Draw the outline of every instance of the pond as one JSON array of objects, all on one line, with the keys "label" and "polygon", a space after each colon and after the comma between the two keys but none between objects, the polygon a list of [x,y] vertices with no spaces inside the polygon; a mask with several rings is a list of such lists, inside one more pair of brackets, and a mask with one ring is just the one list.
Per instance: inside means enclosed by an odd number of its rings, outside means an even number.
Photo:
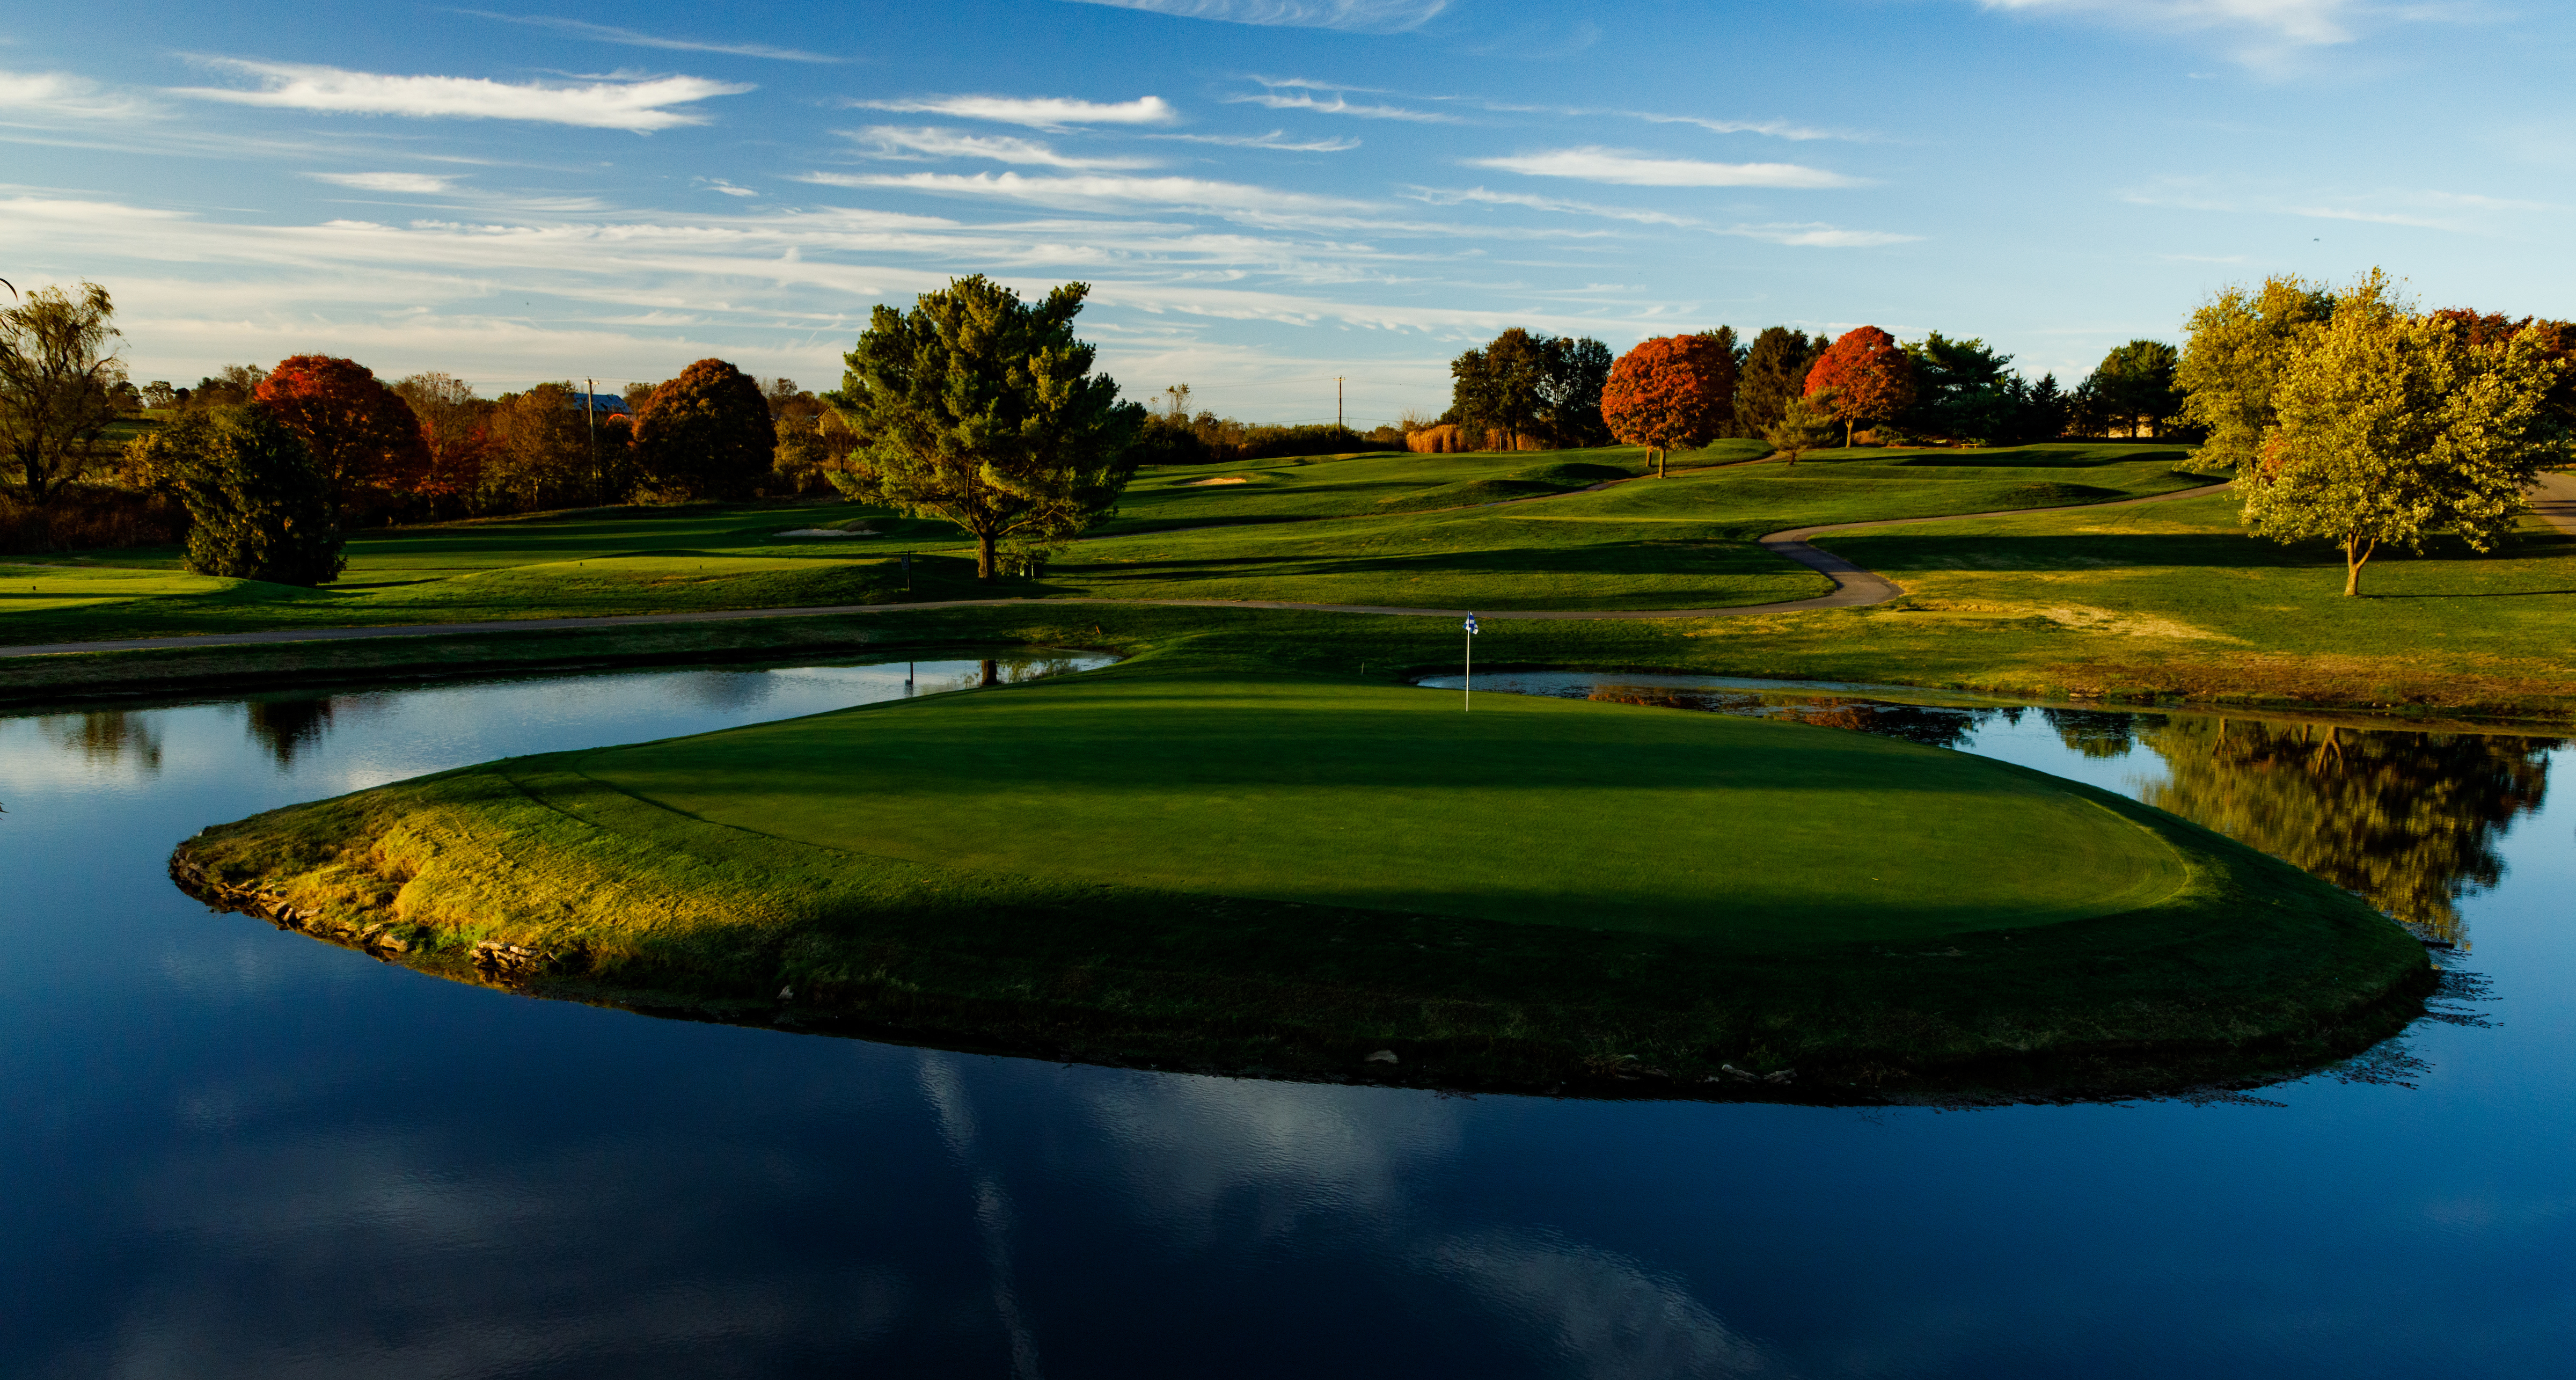
[{"label": "pond", "polygon": [[2126,791],[2294,859],[2407,919],[2462,976],[2436,1016],[2354,1064],[2235,1098],[1956,1110],[1458,1096],[1111,1070],[651,1018],[442,981],[189,901],[163,874],[170,847],[204,824],[499,755],[668,736],[1097,663],[1004,658],[600,674],[0,717],[0,1271],[0,1374],[41,1376],[1132,1375],[2557,1375],[2576,1340],[2576,1297],[2558,1273],[2576,1244],[2567,1155],[2576,1142],[2576,811],[2544,788],[2571,753],[2549,738],[2307,727],[2246,717],[1905,703],[1859,691],[1636,677],[1521,677],[1517,689],[1792,716],[1945,744]]}]

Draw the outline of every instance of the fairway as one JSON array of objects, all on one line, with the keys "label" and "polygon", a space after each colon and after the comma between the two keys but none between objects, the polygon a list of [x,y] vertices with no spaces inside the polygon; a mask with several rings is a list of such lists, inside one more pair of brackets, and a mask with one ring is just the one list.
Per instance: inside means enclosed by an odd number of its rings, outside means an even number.
[{"label": "fairway", "polygon": [[858,711],[582,756],[566,764],[581,776],[685,817],[821,846],[956,868],[1319,905],[1714,938],[1750,948],[1854,940],[1913,942],[1969,930],[2044,924],[2146,907],[2180,887],[2188,871],[2172,845],[2051,778],[1915,744],[1786,724],[1516,696],[1489,696],[1469,714],[1451,693],[1276,680],[1082,681]]},{"label": "fairway", "polygon": [[[24,560],[25,585],[0,587],[0,646],[249,631],[892,603],[978,597],[1227,600],[1509,609],[1627,610],[1734,607],[1816,597],[1831,581],[1753,544],[1764,533],[1802,525],[2086,503],[2168,492],[2200,482],[2175,470],[2185,452],[2156,444],[2066,444],[1983,450],[1818,451],[1796,466],[1760,459],[1762,442],[1724,441],[1679,456],[1669,478],[1638,478],[1645,456],[1635,448],[1448,455],[1360,454],[1158,469],[1139,476],[1110,520],[1061,551],[1040,578],[973,579],[972,548],[953,524],[847,503],[626,507],[353,531],[342,578],[319,589],[183,575],[177,549],[100,551]],[[852,530],[850,537],[791,535],[819,528]]]}]

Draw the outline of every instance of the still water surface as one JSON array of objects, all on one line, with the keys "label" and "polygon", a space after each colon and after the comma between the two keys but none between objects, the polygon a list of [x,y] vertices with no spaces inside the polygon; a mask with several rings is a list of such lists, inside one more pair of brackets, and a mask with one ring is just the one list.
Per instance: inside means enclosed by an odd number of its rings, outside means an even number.
[{"label": "still water surface", "polygon": [[[189,901],[162,872],[170,847],[205,823],[499,755],[698,732],[904,694],[904,665],[632,673],[0,719],[0,1373],[12,1376],[1058,1375],[2558,1376],[2576,1352],[2576,810],[2544,788],[2572,754],[2549,740],[2370,733],[2166,715],[1880,706],[1849,696],[1756,696],[1703,683],[1534,679],[1518,688],[1799,716],[1939,742],[2130,792],[2288,855],[2469,950],[2443,955],[2492,984],[2478,1023],[2427,1021],[2368,1063],[2232,1100],[1948,1111],[1462,1097],[1095,1069],[653,1019],[446,983]],[[914,689],[975,683],[976,662],[922,663]]]}]

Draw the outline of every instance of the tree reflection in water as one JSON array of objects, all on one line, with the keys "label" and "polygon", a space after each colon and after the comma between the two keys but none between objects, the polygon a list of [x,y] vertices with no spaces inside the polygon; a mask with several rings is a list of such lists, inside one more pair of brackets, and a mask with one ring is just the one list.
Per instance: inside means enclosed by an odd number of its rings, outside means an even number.
[{"label": "tree reflection in water", "polygon": [[47,716],[41,721],[45,730],[67,749],[78,751],[95,763],[131,763],[147,774],[158,773],[162,760],[162,743],[149,715],[117,711]]},{"label": "tree reflection in water", "polygon": [[2165,760],[2170,778],[2147,793],[2148,802],[2268,852],[2366,898],[2428,938],[2467,947],[2458,901],[2497,884],[2504,870],[2496,846],[2515,817],[2539,809],[2545,793],[2547,752],[2562,745],[2558,740],[2516,736],[2406,732],[2179,716],[2140,716],[2139,737]]},{"label": "tree reflection in water", "polygon": [[251,737],[269,751],[281,768],[290,767],[300,751],[318,744],[330,727],[336,705],[330,697],[245,701]]},{"label": "tree reflection in water", "polygon": [[[2167,778],[2144,788],[2146,802],[2272,854],[2365,898],[2430,940],[2468,947],[2458,902],[2498,883],[2504,870],[2497,848],[2514,819],[2541,807],[2549,753],[2563,742],[2537,737],[2377,730],[2147,712],[2044,708],[2041,719],[2067,749],[2089,759],[2121,759],[2144,746],[2165,760]],[[1604,681],[1591,684],[1588,699],[1779,719],[1872,733],[1940,747],[1960,747],[1989,722],[2020,723],[2023,709],[1920,706],[1857,698]]]}]

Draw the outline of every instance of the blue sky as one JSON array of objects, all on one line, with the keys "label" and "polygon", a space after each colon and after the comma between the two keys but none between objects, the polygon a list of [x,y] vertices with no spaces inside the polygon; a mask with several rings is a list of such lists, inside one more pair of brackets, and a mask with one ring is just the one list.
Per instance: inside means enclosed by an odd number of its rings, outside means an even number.
[{"label": "blue sky", "polygon": [[1510,324],[1629,343],[1720,324],[1974,335],[2065,379],[2133,335],[2170,338],[2208,290],[2282,271],[2339,279],[2379,264],[2429,303],[2576,317],[2565,223],[2576,198],[2576,14],[2532,0],[1858,0],[1570,5],[1493,0],[1168,0],[682,5],[141,4],[93,2],[16,8],[0,26],[0,272],[20,285],[91,278],[116,294],[134,376],[188,382],[220,365],[316,351],[351,355],[388,376],[439,368],[493,393],[550,377],[657,380],[708,354],[826,388],[870,309],[979,270],[1029,290],[1076,277],[1096,285],[1082,329],[1132,396],[1188,381],[1199,405],[1255,420],[1330,420],[1338,375],[1358,425],[1446,405],[1446,359]]}]

